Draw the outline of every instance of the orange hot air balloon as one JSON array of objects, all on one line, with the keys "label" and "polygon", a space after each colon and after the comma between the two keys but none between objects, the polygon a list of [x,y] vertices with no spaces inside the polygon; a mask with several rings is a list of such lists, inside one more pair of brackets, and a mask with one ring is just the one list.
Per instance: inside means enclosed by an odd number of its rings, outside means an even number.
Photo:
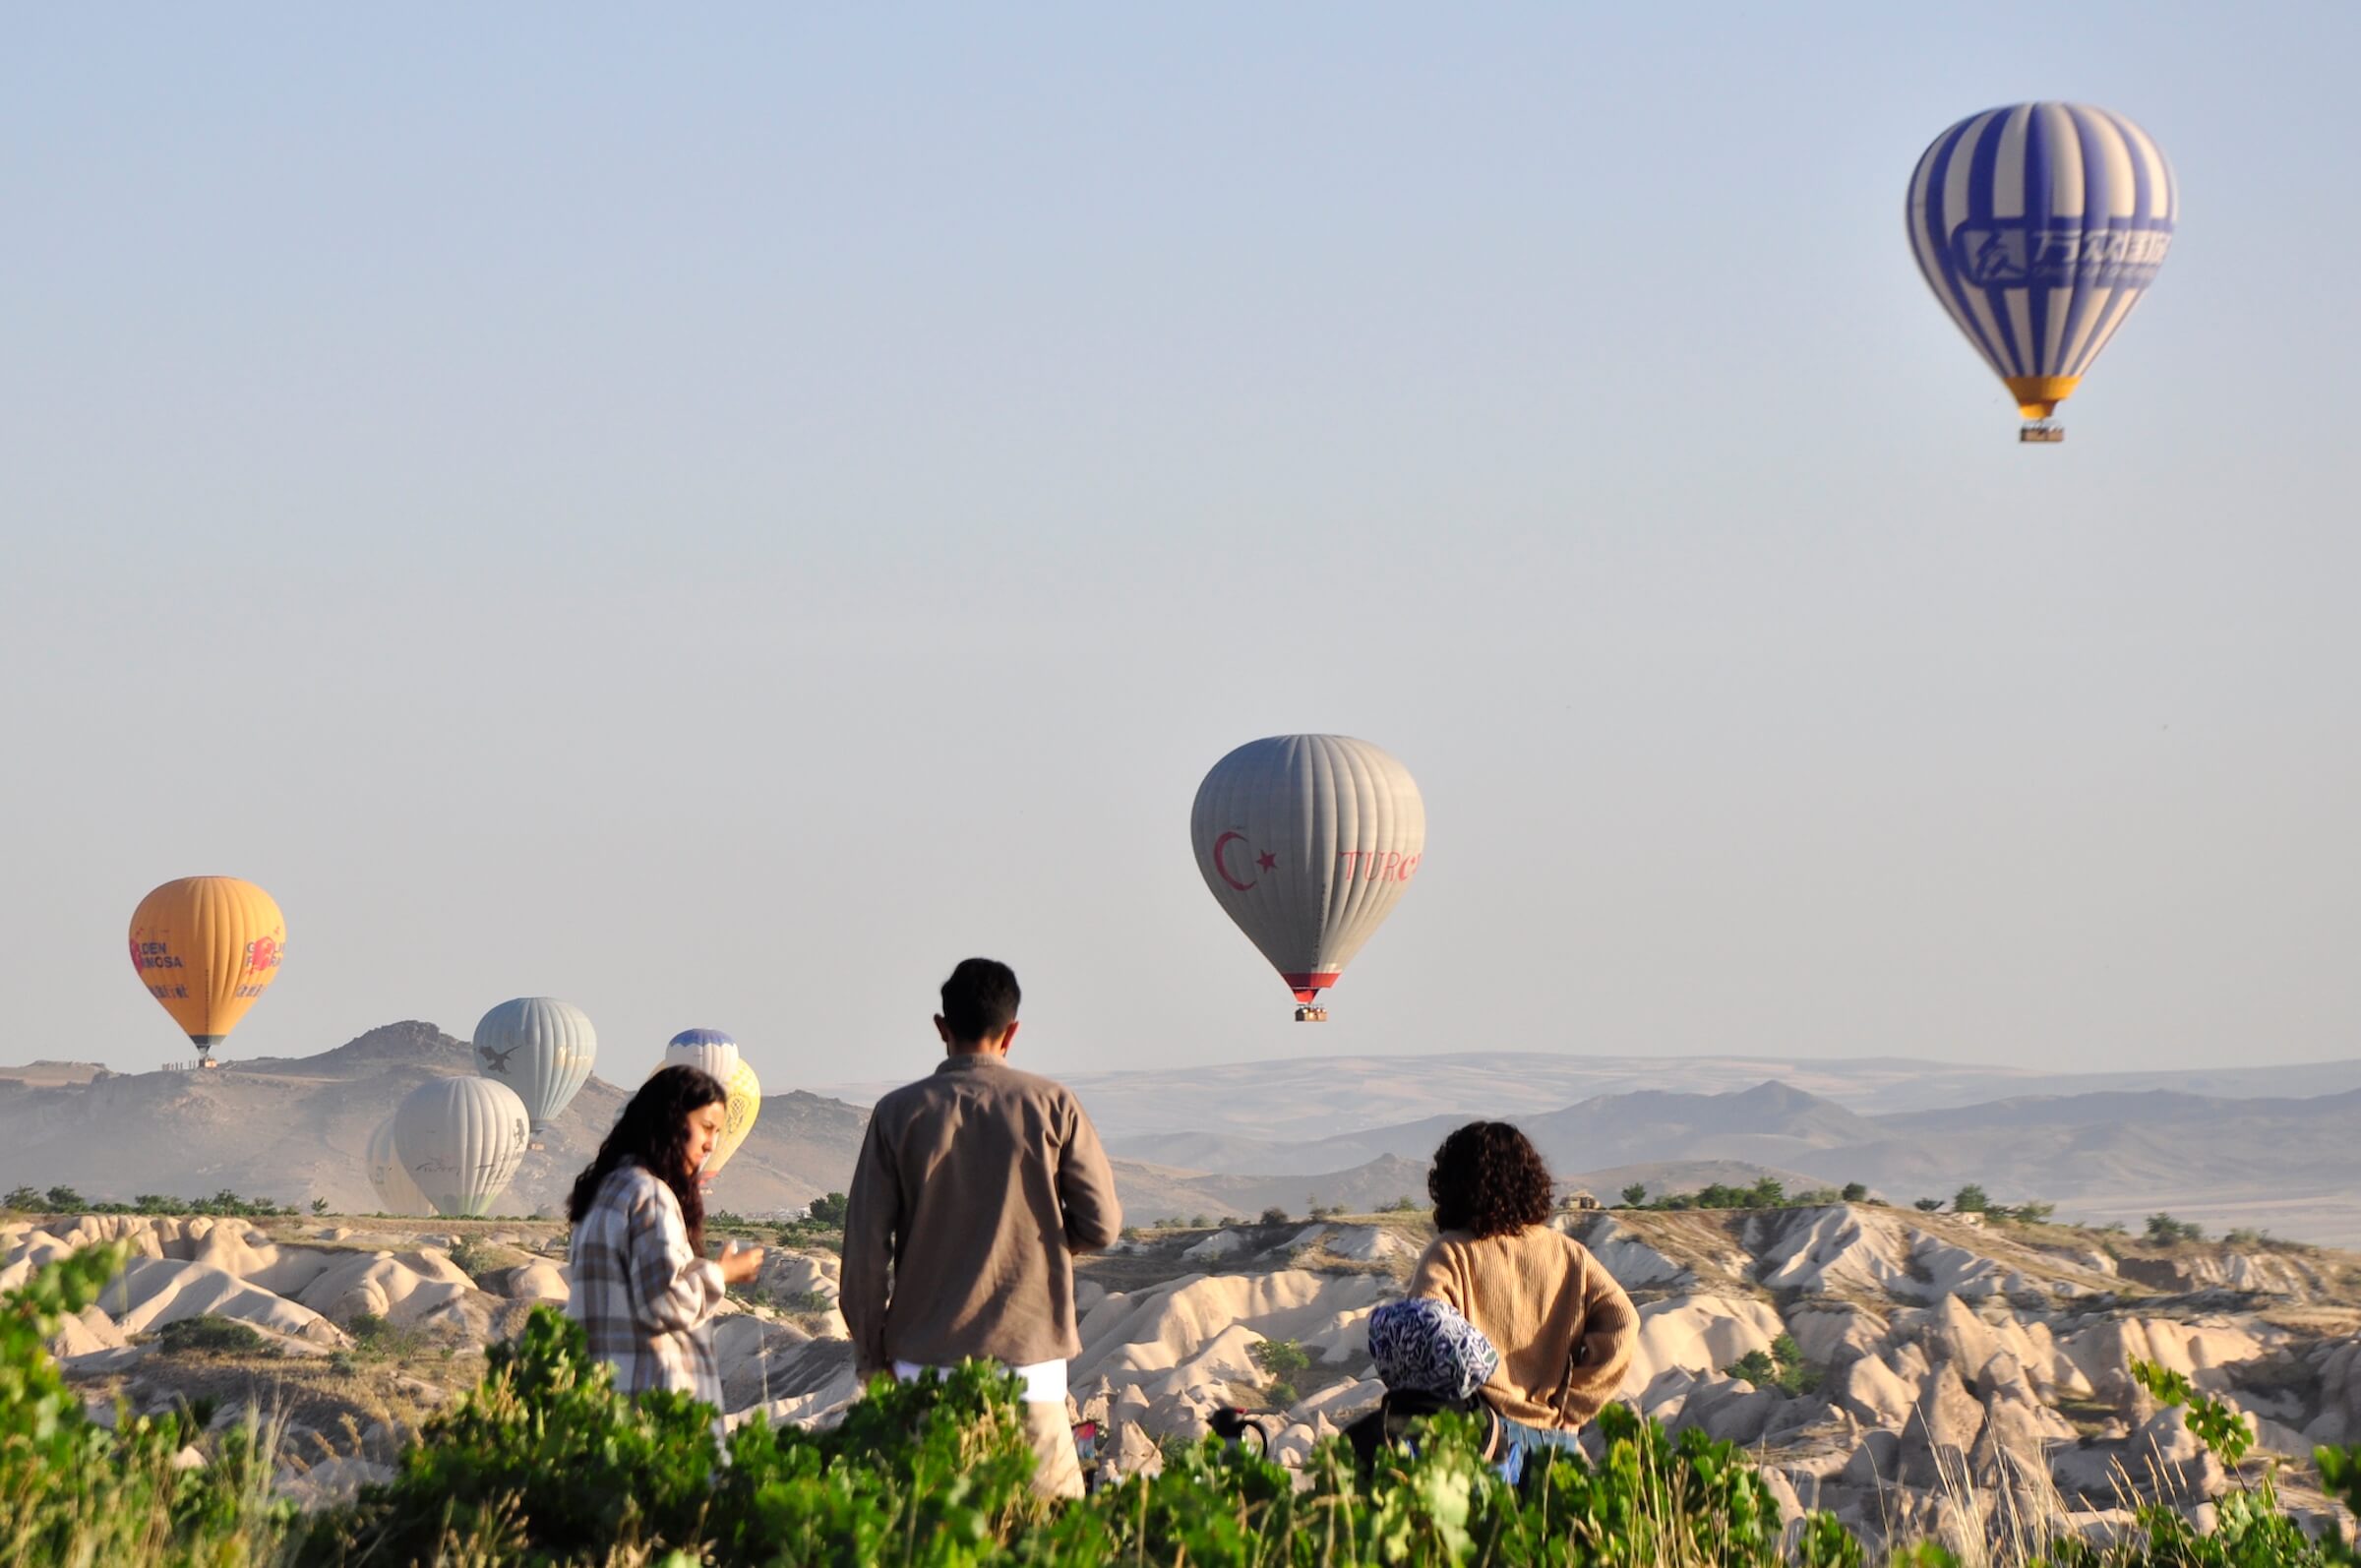
[{"label": "orange hot air balloon", "polygon": [[203,1061],[211,1061],[212,1053],[274,980],[284,956],[287,930],[278,906],[260,886],[236,877],[201,876],[168,881],[145,896],[132,918],[129,936],[130,956],[143,984],[189,1036]]}]

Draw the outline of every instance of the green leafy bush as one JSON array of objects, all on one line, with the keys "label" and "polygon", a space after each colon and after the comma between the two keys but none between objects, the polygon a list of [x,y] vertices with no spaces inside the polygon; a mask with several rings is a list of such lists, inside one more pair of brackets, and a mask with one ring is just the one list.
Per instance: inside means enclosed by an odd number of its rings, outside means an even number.
[{"label": "green leafy bush", "polygon": [[271,1350],[271,1343],[261,1333],[245,1323],[210,1312],[164,1324],[157,1332],[159,1348],[166,1354],[212,1354],[253,1355]]},{"label": "green leafy bush", "polygon": [[2198,1242],[2204,1239],[2203,1226],[2192,1222],[2182,1222],[2167,1213],[2159,1212],[2149,1216],[2146,1225],[2146,1235],[2149,1239],[2161,1243],[2170,1244],[2183,1241]]},{"label": "green leafy bush", "polygon": [[[2186,1375],[2135,1358],[2129,1368],[2134,1379],[2165,1406],[2184,1408],[2184,1422],[2233,1478],[2233,1488],[2216,1503],[2215,1527],[2210,1534],[2198,1532],[2174,1507],[2160,1503],[2143,1505],[2136,1513],[2147,1538],[2142,1555],[2121,1560],[2165,1568],[2303,1568],[2356,1560],[2348,1550],[2331,1556],[2325,1546],[2310,1539],[2278,1502],[2275,1460],[2252,1485],[2237,1469],[2254,1445],[2255,1433],[2244,1417],[2216,1398],[2198,1393]],[[2331,1476],[2348,1456],[2326,1448],[2319,1455],[2323,1477]],[[2092,1563],[2109,1561],[2093,1554]]]},{"label": "green leafy bush", "polygon": [[[112,1432],[91,1420],[44,1347],[62,1319],[94,1304],[128,1254],[120,1245],[90,1248],[42,1267],[0,1301],[0,1565],[10,1568],[54,1564],[233,1564],[267,1559],[274,1552],[292,1510],[272,1498],[272,1443],[251,1420],[211,1439],[203,1433],[204,1406],[192,1406],[154,1417],[135,1417],[119,1405]],[[183,1469],[176,1456],[199,1444],[205,1465]]]},{"label": "green leafy bush", "polygon": [[1814,1392],[1821,1386],[1822,1369],[1805,1364],[1798,1343],[1789,1335],[1783,1333],[1773,1340],[1768,1354],[1761,1350],[1749,1351],[1736,1362],[1724,1369],[1726,1375],[1743,1379],[1760,1388],[1771,1388],[1789,1395]]},{"label": "green leafy bush", "polygon": [[[1741,1451],[1689,1432],[1673,1444],[1658,1426],[1620,1410],[1602,1417],[1608,1451],[1599,1467],[1563,1455],[1520,1494],[1478,1456],[1474,1422],[1438,1417],[1414,1454],[1387,1455],[1364,1489],[1348,1449],[1331,1441],[1309,1459],[1310,1488],[1298,1493],[1290,1473],[1240,1448],[1176,1446],[1164,1475],[1127,1479],[1080,1504],[1053,1504],[1030,1491],[1031,1457],[1013,1378],[975,1363],[908,1386],[881,1379],[829,1432],[746,1424],[729,1438],[725,1465],[706,1411],[677,1396],[617,1397],[606,1369],[590,1361],[579,1326],[542,1308],[514,1345],[495,1349],[485,1382],[428,1426],[394,1480],[315,1521],[298,1553],[307,1562],[654,1560],[674,1551],[721,1562],[1095,1564],[1110,1561],[1341,1565],[1459,1561],[1480,1554],[1496,1563],[1779,1563],[1780,1513]],[[1828,1540],[1850,1540],[1830,1522],[1813,1527]]]},{"label": "green leafy bush", "polygon": [[1257,1365],[1267,1374],[1274,1376],[1287,1376],[1309,1369],[1311,1362],[1308,1355],[1295,1340],[1283,1340],[1260,1342],[1251,1347],[1249,1354]]}]

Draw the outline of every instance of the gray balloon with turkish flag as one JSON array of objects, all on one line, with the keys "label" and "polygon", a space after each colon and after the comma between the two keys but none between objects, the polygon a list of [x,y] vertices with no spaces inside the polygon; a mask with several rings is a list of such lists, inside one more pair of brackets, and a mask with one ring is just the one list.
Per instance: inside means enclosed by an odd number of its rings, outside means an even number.
[{"label": "gray balloon with turkish flag", "polygon": [[1343,971],[1407,891],[1422,863],[1426,828],[1423,800],[1408,768],[1381,748],[1349,736],[1305,734],[1269,737],[1237,748],[1215,765],[1198,789],[1191,814],[1191,836],[1198,867],[1212,895],[1273,966],[1296,997],[1298,1021],[1324,1021],[1318,994],[1338,983]]}]

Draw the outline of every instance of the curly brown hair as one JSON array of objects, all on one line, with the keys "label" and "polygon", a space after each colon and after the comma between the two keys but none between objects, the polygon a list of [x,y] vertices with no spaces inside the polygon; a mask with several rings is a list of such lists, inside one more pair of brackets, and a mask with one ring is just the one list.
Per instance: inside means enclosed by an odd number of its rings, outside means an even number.
[{"label": "curly brown hair", "polygon": [[1553,1180],[1540,1153],[1518,1128],[1506,1122],[1477,1120],[1452,1131],[1438,1147],[1426,1180],[1438,1231],[1468,1231],[1478,1237],[1510,1234],[1547,1221],[1552,1210]]},{"label": "curly brown hair", "polygon": [[704,1210],[697,1178],[688,1171],[689,1116],[708,1106],[727,1103],[727,1091],[720,1081],[695,1066],[677,1062],[653,1072],[627,1104],[603,1141],[593,1162],[579,1173],[571,1190],[568,1209],[570,1223],[578,1227],[588,1215],[609,1174],[627,1163],[638,1163],[669,1187],[679,1203],[693,1251],[702,1257]]}]

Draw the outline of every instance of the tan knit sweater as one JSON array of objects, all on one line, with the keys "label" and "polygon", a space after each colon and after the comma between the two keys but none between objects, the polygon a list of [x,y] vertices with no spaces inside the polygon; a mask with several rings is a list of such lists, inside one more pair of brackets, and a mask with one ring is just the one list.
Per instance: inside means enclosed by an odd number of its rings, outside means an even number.
[{"label": "tan knit sweater", "polygon": [[1589,1419],[1612,1395],[1629,1366],[1637,1337],[1638,1315],[1624,1291],[1583,1245],[1544,1224],[1514,1233],[1479,1238],[1465,1232],[1445,1232],[1423,1252],[1409,1283],[1409,1295],[1439,1299],[1457,1310],[1491,1340],[1502,1359],[1482,1392],[1498,1413],[1511,1419],[1541,1428],[1574,1428]]}]

